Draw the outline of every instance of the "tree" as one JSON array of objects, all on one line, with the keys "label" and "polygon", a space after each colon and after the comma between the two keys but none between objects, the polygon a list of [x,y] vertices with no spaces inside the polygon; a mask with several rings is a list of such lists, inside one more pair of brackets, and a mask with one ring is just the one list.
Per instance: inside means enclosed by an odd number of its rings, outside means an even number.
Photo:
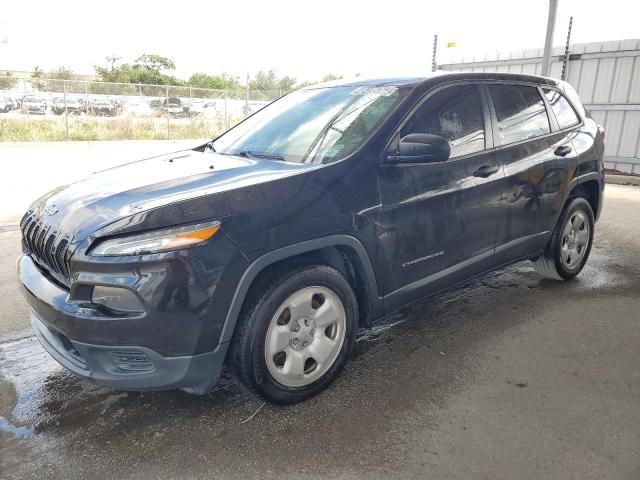
[{"label": "tree", "polygon": [[256,74],[255,78],[249,82],[249,88],[254,91],[258,91],[263,93],[268,96],[273,96],[273,94],[286,93],[293,90],[296,80],[295,78],[287,76],[279,78],[275,70],[272,69],[267,72],[260,71]]},{"label": "tree", "polygon": [[296,84],[295,88],[298,89],[317,84],[323,82],[327,82],[341,79],[344,77],[331,74],[329,74],[324,76],[322,80],[320,82],[316,81],[305,81],[298,84]]},{"label": "tree", "polygon": [[135,64],[133,65],[139,66],[158,72],[162,70],[175,70],[175,66],[174,62],[166,57],[154,54],[143,54],[135,60]]},{"label": "tree", "polygon": [[322,81],[325,82],[337,80],[339,80],[343,78],[343,77],[341,74],[340,76],[332,74],[328,74],[323,77]]},{"label": "tree", "polygon": [[114,55],[106,58],[109,66],[94,66],[98,82],[134,83],[162,85],[184,85],[184,82],[171,75],[164,72],[175,69],[175,65],[173,61],[165,57],[153,54],[144,54],[137,58],[133,64],[125,63],[118,65],[121,58]]},{"label": "tree", "polygon": [[52,70],[47,74],[47,78],[53,79],[64,80],[71,80],[73,76],[73,73],[71,69],[64,67],[59,67],[59,68]]},{"label": "tree", "polygon": [[239,86],[239,82],[238,78],[224,72],[219,75],[211,75],[199,72],[191,75],[187,83],[193,87],[223,90],[231,90],[235,89]]},{"label": "tree", "polygon": [[41,80],[44,75],[44,71],[37,66],[36,66],[32,72],[30,77],[34,80],[31,81],[31,86],[37,90],[40,90],[43,86],[43,81]]},{"label": "tree", "polygon": [[12,79],[12,74],[9,72],[2,72],[4,73],[0,73],[0,90],[9,90],[13,88],[17,85],[18,81],[17,79],[13,78]]}]

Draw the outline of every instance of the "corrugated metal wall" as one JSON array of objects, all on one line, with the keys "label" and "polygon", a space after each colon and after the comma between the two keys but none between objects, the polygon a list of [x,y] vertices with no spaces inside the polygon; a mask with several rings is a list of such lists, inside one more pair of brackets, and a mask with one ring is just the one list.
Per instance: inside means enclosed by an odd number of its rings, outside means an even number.
[{"label": "corrugated metal wall", "polygon": [[[584,104],[591,112],[594,119],[605,127],[607,136],[605,144],[606,165],[611,168],[640,174],[640,57],[640,39],[635,39],[571,45],[567,79],[577,90]],[[438,66],[444,70],[475,72],[506,72],[530,74],[539,74],[541,68],[542,48],[501,54],[490,54],[483,57],[462,58],[459,62]],[[561,57],[564,53],[564,47],[556,47],[553,51],[550,77],[560,78],[562,67]]]}]

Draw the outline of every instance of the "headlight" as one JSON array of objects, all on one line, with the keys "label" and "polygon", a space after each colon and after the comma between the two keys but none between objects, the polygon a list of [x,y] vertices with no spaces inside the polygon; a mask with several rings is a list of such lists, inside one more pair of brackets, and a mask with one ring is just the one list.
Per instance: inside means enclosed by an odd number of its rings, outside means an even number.
[{"label": "headlight", "polygon": [[97,256],[113,256],[152,253],[183,248],[209,240],[220,228],[220,221],[159,230],[146,233],[105,240],[92,249],[91,254]]}]

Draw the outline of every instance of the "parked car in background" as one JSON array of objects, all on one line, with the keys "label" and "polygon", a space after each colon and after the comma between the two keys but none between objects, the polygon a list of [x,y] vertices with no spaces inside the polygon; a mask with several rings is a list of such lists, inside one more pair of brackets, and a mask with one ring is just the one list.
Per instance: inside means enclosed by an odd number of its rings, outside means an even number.
[{"label": "parked car in background", "polygon": [[117,110],[116,106],[108,100],[104,99],[95,99],[90,102],[89,107],[89,114],[96,116],[114,116],[117,114]]},{"label": "parked car in background", "polygon": [[138,115],[148,115],[152,113],[152,108],[147,101],[142,98],[136,98],[134,99],[130,99],[124,106],[124,111],[131,114]]},{"label": "parked car in background", "polygon": [[153,99],[148,102],[150,107],[155,110],[158,111],[162,108],[164,99]]},{"label": "parked car in background", "polygon": [[[83,102],[80,99],[67,97],[66,102],[66,111],[69,113],[79,114],[85,111],[85,107]],[[52,111],[56,114],[60,115],[65,113],[65,97],[55,97],[52,102]]]},{"label": "parked car in background", "polygon": [[243,115],[247,116],[251,115],[259,110],[263,108],[271,102],[265,101],[250,101],[245,103],[242,107],[242,111]]},{"label": "parked car in background", "polygon": [[419,299],[508,264],[530,259],[541,276],[563,281],[576,277],[587,262],[602,205],[604,182],[604,131],[590,116],[569,84],[544,77],[498,73],[451,73],[419,78],[362,80],[307,87],[284,96],[205,145],[103,171],[81,181],[54,190],[33,203],[20,222],[23,252],[16,265],[37,337],[51,355],[73,373],[102,385],[129,390],[182,388],[201,395],[212,390],[225,363],[236,380],[258,396],[276,403],[296,403],[322,391],[337,377],[353,349],[358,328]]},{"label": "parked car in background", "polygon": [[6,113],[12,111],[14,108],[14,100],[9,97],[0,97],[0,112],[2,113]]},{"label": "parked car in background", "polygon": [[168,114],[174,117],[183,117],[188,115],[188,106],[183,106],[181,100],[176,97],[171,97],[164,100],[160,108],[160,112],[165,115]]},{"label": "parked car in background", "polygon": [[193,100],[188,108],[189,116],[194,117],[203,116],[209,118],[213,118],[219,116],[220,112],[218,110],[216,101],[208,100]]},{"label": "parked car in background", "polygon": [[46,112],[47,104],[45,99],[39,96],[33,95],[28,95],[23,97],[22,102],[21,108],[23,113],[28,114],[45,114]]},{"label": "parked car in background", "polygon": [[126,104],[127,103],[125,97],[118,96],[116,97],[110,98],[109,101],[114,105],[116,112],[116,114],[119,114],[123,112]]}]

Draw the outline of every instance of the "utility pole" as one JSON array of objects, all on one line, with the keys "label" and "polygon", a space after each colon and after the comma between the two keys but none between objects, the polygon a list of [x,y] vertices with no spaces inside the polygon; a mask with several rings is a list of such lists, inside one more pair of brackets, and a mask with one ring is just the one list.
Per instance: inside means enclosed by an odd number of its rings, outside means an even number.
[{"label": "utility pole", "polygon": [[569,23],[565,48],[562,71],[561,76],[561,80],[566,80],[568,72],[569,53],[571,32],[573,17],[572,15],[569,20]]},{"label": "utility pole", "polygon": [[558,2],[558,0],[549,0],[549,9],[547,26],[544,49],[541,70],[541,76],[548,76],[549,72],[551,55],[555,25]]},{"label": "utility pole", "polygon": [[246,83],[245,102],[245,111],[244,115],[248,117],[249,106],[248,108],[249,96],[249,89],[250,77],[249,72],[247,72],[246,79]]},{"label": "utility pole", "polygon": [[432,63],[432,72],[435,72],[437,69],[437,64],[436,59],[437,51],[438,35],[436,34],[435,33],[433,42]]}]

